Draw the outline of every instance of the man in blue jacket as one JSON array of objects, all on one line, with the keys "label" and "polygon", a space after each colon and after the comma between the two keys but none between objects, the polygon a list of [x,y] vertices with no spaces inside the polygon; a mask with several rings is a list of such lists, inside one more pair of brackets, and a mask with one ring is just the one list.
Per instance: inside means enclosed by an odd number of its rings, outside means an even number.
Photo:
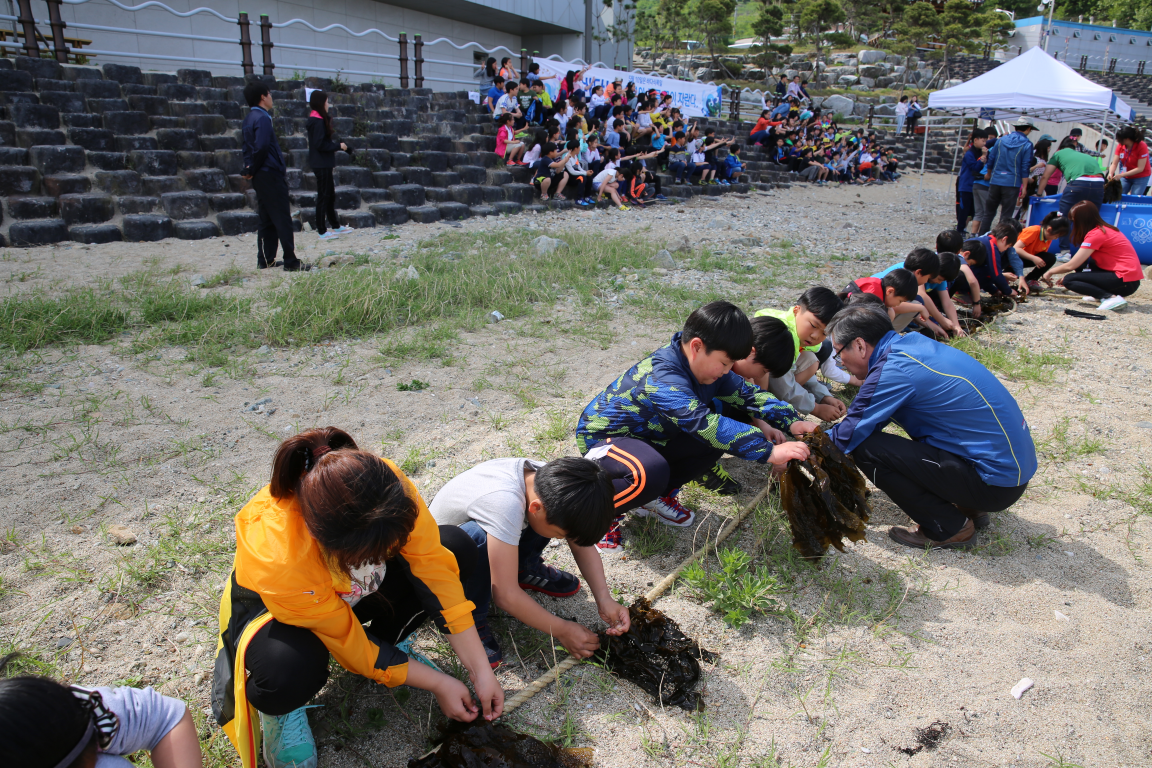
[{"label": "man in blue jacket", "polygon": [[[969,355],[918,334],[899,335],[893,331],[887,314],[873,306],[853,306],[840,311],[827,328],[836,356],[846,370],[864,381],[844,420],[830,431],[831,440],[853,458],[863,473],[918,525],[915,529],[893,526],[888,533],[893,540],[910,547],[966,548],[976,545],[976,529],[988,526],[989,512],[1007,509],[1021,497],[1037,467],[1035,447],[1022,412],[1010,393],[987,369]],[[881,431],[889,422],[898,425],[911,439]]]},{"label": "man in blue jacket", "polygon": [[1023,182],[1027,178],[1033,162],[1033,145],[1028,135],[1035,128],[1028,117],[1020,117],[1013,125],[1016,131],[996,141],[989,152],[985,179],[991,182],[981,225],[980,234],[990,229],[997,207],[1001,209],[999,221],[1003,222],[1011,219]]},{"label": "man in blue jacket", "polygon": [[975,209],[973,194],[973,185],[976,174],[982,164],[981,159],[983,149],[987,140],[987,136],[982,129],[977,129],[972,132],[970,145],[962,159],[961,166],[957,181],[957,231],[962,233],[966,231],[968,219],[974,215]]},{"label": "man in blue jacket", "polygon": [[284,160],[274,132],[270,111],[273,101],[267,86],[257,81],[245,86],[244,96],[251,109],[242,124],[243,177],[250,180],[257,197],[257,208],[260,219],[258,234],[258,267],[262,269],[276,265],[277,240],[284,251],[283,267],[285,271],[308,271],[310,266],[299,261],[294,250],[294,238]]}]

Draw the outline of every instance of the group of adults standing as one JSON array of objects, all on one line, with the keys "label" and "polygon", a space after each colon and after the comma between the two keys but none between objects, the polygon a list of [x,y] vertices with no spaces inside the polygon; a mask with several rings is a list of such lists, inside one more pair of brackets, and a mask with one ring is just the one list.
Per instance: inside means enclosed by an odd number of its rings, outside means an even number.
[{"label": "group of adults standing", "polygon": [[[1144,274],[1132,243],[1116,228],[1100,217],[1107,181],[1118,180],[1123,194],[1144,195],[1152,172],[1142,128],[1129,124],[1116,132],[1117,153],[1110,163],[1081,146],[1082,131],[1075,127],[1049,157],[1053,137],[1043,134],[1034,147],[1030,135],[1036,128],[1028,117],[1020,117],[1013,125],[1013,131],[1000,138],[994,128],[973,130],[957,182],[957,229],[973,237],[987,234],[999,208],[1001,222],[1013,222],[1016,207],[1027,192],[1029,179],[1038,176],[1037,191],[1049,194],[1059,193],[1058,218],[1046,217],[1040,228],[1046,232],[1065,233],[1045,244],[1045,253],[1037,254],[1049,268],[1042,278],[1050,284],[1053,278],[1061,280],[1066,288],[1100,302],[1100,309],[1117,309],[1126,305],[1125,298],[1135,292]],[[1056,253],[1068,250],[1070,255],[1057,261]]]}]

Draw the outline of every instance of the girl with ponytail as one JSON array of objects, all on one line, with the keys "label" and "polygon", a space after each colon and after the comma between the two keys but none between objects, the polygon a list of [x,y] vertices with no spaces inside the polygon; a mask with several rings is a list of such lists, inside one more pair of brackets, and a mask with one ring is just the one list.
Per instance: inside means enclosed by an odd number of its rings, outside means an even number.
[{"label": "girl with ponytail", "polygon": [[[1058,245],[1053,242],[1069,235],[1071,231],[1071,223],[1069,219],[1060,215],[1059,211],[1052,211],[1045,216],[1040,224],[1027,227],[1022,230],[1014,246],[1015,250],[1022,260],[1032,263],[1035,268],[1024,277],[1030,291],[1035,292],[1042,290],[1039,280],[1043,277],[1047,270],[1055,264],[1057,259],[1055,253],[1049,253],[1050,249],[1058,251]],[[1051,279],[1046,279],[1047,284],[1051,288]]]},{"label": "girl with ponytail", "polygon": [[[315,227],[321,239],[330,239],[353,230],[340,224],[335,207],[335,193],[333,173],[336,164],[335,157],[337,151],[351,152],[347,144],[337,140],[329,110],[329,98],[323,90],[314,90],[309,96],[310,115],[306,122],[306,130],[309,141],[309,164],[316,178],[317,188],[315,219]],[[334,230],[328,234],[327,229],[329,223]]]},{"label": "girl with ponytail", "polygon": [[[329,655],[348,670],[390,687],[403,684],[432,691],[446,717],[468,723],[481,713],[490,721],[502,713],[503,695],[473,623],[474,603],[465,596],[462,583],[476,566],[476,543],[454,526],[438,527],[414,486],[393,463],[359,449],[351,436],[336,427],[311,429],[284,441],[275,453],[271,481],[235,517],[237,548],[233,570],[221,600],[220,631],[212,693],[213,712],[240,754],[244,768],[254,767],[261,728],[265,762],[272,768],[310,768],[316,765],[316,751],[306,715],[307,703],[327,683]],[[414,631],[429,618],[446,637],[470,675],[479,706],[464,683],[444,673],[411,649]]]}]

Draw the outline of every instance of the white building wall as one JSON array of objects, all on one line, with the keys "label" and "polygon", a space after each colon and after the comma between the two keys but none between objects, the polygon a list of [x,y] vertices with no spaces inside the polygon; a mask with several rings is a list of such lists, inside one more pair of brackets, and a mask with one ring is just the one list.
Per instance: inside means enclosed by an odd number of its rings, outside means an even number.
[{"label": "white building wall", "polygon": [[[584,0],[494,0],[482,4],[507,14],[522,10],[525,22],[538,28],[541,22],[560,33],[520,35],[373,0],[249,0],[213,0],[212,9],[231,19],[244,9],[249,15],[255,73],[262,72],[260,13],[267,13],[274,24],[300,18],[319,28],[338,23],[358,33],[374,27],[394,38],[403,30],[408,36],[409,77],[414,76],[412,39],[419,33],[426,43],[423,50],[425,87],[453,91],[474,85],[474,52],[489,52],[498,59],[510,55],[518,68],[520,46],[569,59],[581,58],[583,48]],[[182,68],[207,69],[218,75],[242,75],[238,26],[207,13],[182,17],[156,6],[133,12],[122,10],[108,0],[91,0],[80,5],[62,5],[67,36],[93,40],[90,48],[114,53],[93,54],[89,63],[96,65],[112,62],[139,66],[146,71],[172,71]],[[288,79],[296,72],[332,78],[341,69],[344,79],[358,83],[376,78],[389,85],[399,85],[398,44],[373,33],[358,38],[339,28],[320,34],[301,24],[272,29],[274,74],[279,79]],[[182,14],[204,6],[203,0],[162,0],[175,11]],[[167,33],[171,37],[87,29],[82,25],[90,25]],[[42,28],[48,38],[47,9],[42,0],[34,0],[33,15],[46,21]],[[624,65],[631,62],[631,45],[627,43],[617,57]],[[446,42],[427,44],[442,37],[458,45],[475,42],[461,50]],[[610,64],[614,45],[603,45],[604,59]],[[196,40],[191,36],[223,38],[220,42]],[[365,56],[354,53],[386,54],[389,58]],[[301,46],[307,50],[288,48],[284,45]],[[513,52],[497,50],[501,45]],[[337,52],[318,51],[323,47]]]}]

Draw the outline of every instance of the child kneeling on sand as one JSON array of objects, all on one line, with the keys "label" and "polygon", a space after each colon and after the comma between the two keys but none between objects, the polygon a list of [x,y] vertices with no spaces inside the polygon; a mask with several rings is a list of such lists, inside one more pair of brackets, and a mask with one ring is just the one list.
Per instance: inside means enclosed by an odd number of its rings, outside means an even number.
[{"label": "child kneeling on sand", "polygon": [[[474,604],[466,599],[462,584],[476,567],[477,547],[470,538],[454,526],[438,528],[415,487],[393,463],[360,449],[346,431],[330,427],[309,430],[282,442],[275,455],[271,480],[235,517],[236,551],[233,570],[223,589],[212,692],[213,714],[240,754],[242,768],[254,768],[262,729],[264,761],[269,768],[316,768],[317,752],[305,709],[328,680],[331,658],[349,671],[389,687],[405,684],[432,692],[446,717],[463,722],[500,717],[504,698],[473,623]],[[412,649],[413,634],[427,619],[436,624],[469,674],[477,699],[463,682],[445,673]]]},{"label": "child kneeling on sand", "polygon": [[846,406],[815,376],[822,363],[819,354],[825,341],[825,327],[843,306],[841,299],[830,289],[820,286],[814,286],[803,293],[792,308],[785,310],[762,309],[756,313],[756,317],[773,317],[783,321],[791,333],[794,361],[785,375],[755,381],[757,385],[793,406],[801,414],[812,414],[824,421],[836,421],[846,413]]},{"label": "child kneeling on sand", "polygon": [[[804,443],[788,442],[774,446],[757,427],[725,417],[717,411],[714,402],[742,410],[795,437],[815,430],[816,424],[803,421],[795,410],[767,392],[747,384],[731,367],[749,356],[753,347],[753,330],[745,313],[727,301],[715,301],[691,313],[682,331],[673,335],[670,343],[635,365],[587,404],[577,424],[577,447],[586,457],[597,461],[612,454],[613,447],[621,447],[628,458],[621,460],[637,485],[626,506],[639,516],[655,515],[663,524],[679,527],[691,526],[695,515],[676,500],[682,484],[698,480],[717,466],[724,452],[752,461],[782,466],[792,459],[805,459],[809,451]],[[607,536],[618,535],[619,515]]]},{"label": "child kneeling on sand", "polygon": [[429,509],[439,525],[458,526],[478,545],[478,565],[464,585],[466,594],[476,606],[472,615],[492,668],[503,661],[503,653],[487,622],[491,602],[518,620],[555,638],[573,655],[585,659],[599,647],[598,635],[576,622],[560,619],[525,594],[528,589],[555,597],[571,597],[581,588],[578,577],[545,564],[541,556],[550,539],[564,538],[595,599],[601,618],[609,625],[608,634],[621,634],[629,629],[628,609],[614,600],[608,588],[596,543],[606,533],[614,515],[612,478],[597,463],[578,457],[562,457],[546,464],[524,458],[504,458],[487,461],[453,478],[434,496]]}]

